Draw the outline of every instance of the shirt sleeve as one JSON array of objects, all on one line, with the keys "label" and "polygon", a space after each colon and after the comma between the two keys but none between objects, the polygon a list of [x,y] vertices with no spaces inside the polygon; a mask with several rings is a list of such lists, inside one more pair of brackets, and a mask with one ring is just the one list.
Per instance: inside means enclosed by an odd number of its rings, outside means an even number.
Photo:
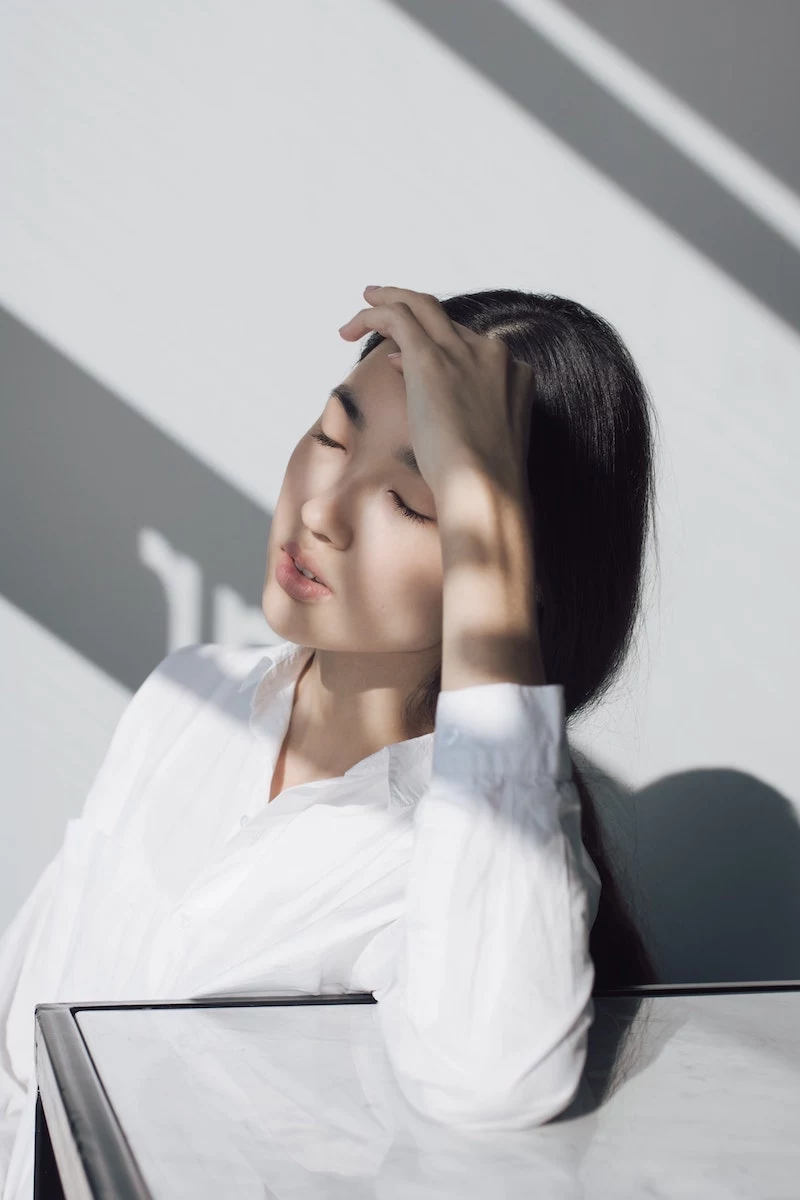
[{"label": "shirt sleeve", "polygon": [[170,704],[170,686],[165,686],[177,676],[176,659],[197,649],[188,645],[170,653],[150,672],[122,712],[105,755],[84,802],[81,816],[67,821],[63,842],[0,937],[0,1194],[5,1181],[27,1091],[32,1083],[34,1067],[34,1012],[36,1004],[53,1001],[82,892],[83,880],[90,874],[92,862],[103,840],[112,832],[128,794],[130,782],[147,759],[154,733]]},{"label": "shirt sleeve", "polygon": [[[7,1035],[9,1015],[16,987],[23,973],[26,956],[35,944],[52,901],[55,879],[59,870],[60,851],[42,873],[33,889],[0,940],[0,1018],[4,1035],[0,1041],[0,1186],[5,1182],[20,1115],[24,1105],[26,1088],[14,1072]],[[31,1017],[31,1038],[33,1033]]]},{"label": "shirt sleeve", "polygon": [[366,946],[356,966],[356,983],[363,981],[378,1001],[376,1016],[396,1079],[407,1101],[422,1114],[465,1131],[512,1131],[538,1126],[565,1110],[579,1089],[586,1057],[588,1030],[594,1018],[594,969],[588,941],[600,894],[600,877],[581,840],[581,810],[567,742],[563,686],[499,682],[440,692],[437,704],[431,779],[414,812],[414,840],[403,916],[384,929]]}]

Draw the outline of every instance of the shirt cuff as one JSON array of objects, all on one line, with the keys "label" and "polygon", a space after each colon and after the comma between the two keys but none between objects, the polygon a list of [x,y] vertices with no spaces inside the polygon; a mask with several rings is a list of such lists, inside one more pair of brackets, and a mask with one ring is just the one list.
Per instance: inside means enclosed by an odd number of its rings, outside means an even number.
[{"label": "shirt cuff", "polygon": [[461,779],[467,774],[497,785],[510,776],[529,780],[544,777],[557,782],[572,780],[572,762],[567,741],[564,690],[562,684],[524,685],[510,682],[495,682],[439,692],[436,711],[432,774],[440,777]]}]

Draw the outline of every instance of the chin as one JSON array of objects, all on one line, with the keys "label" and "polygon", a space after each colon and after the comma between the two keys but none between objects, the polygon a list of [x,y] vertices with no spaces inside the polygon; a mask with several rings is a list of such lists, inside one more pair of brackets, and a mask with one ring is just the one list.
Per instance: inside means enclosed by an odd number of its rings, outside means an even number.
[{"label": "chin", "polygon": [[308,644],[304,636],[307,631],[308,622],[302,609],[313,607],[297,603],[284,593],[278,584],[274,581],[266,586],[262,594],[261,611],[270,629],[278,639],[291,641],[300,644]]}]

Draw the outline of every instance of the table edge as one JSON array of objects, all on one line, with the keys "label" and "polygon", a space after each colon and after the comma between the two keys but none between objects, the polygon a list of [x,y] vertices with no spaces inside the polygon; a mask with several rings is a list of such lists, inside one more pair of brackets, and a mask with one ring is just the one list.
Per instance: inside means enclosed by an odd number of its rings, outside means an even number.
[{"label": "table edge", "polygon": [[67,1004],[39,1004],[35,1010],[35,1066],[38,1091],[62,1185],[70,1182],[73,1192],[94,1200],[153,1200],[110,1101],[75,1017],[74,1006]]}]

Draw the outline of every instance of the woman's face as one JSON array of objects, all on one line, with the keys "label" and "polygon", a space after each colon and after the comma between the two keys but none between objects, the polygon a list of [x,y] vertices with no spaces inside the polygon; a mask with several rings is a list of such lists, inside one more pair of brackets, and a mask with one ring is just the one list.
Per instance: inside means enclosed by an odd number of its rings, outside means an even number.
[{"label": "woman's face", "polygon": [[[394,450],[410,444],[403,375],[385,356],[399,347],[388,337],[349,373],[343,385],[350,390],[364,418],[353,423],[337,396],[329,396],[318,420],[301,439],[289,459],[270,529],[262,608],[269,626],[280,637],[324,650],[368,653],[421,652],[441,645],[443,566],[433,493],[420,475],[394,457]],[[318,599],[303,600],[291,597],[276,579],[276,568],[285,555],[282,546],[291,540],[307,553],[332,591]],[[414,521],[398,507],[399,501],[431,521]],[[332,447],[315,440],[320,433],[338,445]]]}]

